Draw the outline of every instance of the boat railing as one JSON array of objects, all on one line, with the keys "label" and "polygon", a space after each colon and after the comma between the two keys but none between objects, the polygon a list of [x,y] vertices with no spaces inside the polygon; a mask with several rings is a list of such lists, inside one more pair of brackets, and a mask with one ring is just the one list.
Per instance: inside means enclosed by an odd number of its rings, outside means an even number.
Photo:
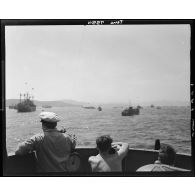
[{"label": "boat railing", "polygon": [[[146,165],[147,164],[153,164],[157,159],[158,155],[158,151],[156,150],[137,149],[129,148],[128,154],[127,155],[122,162],[122,165],[123,173],[136,173],[136,170],[142,166]],[[17,156],[13,154],[11,155],[9,154],[6,161],[4,174],[7,175],[31,175],[36,174],[36,159],[34,151],[33,153],[22,156]],[[89,164],[88,161],[89,156],[93,156],[98,154],[98,152],[95,148],[81,147],[75,150],[79,155],[80,160],[80,164],[79,168],[76,172],[82,174],[91,173],[91,169]],[[182,168],[180,169],[192,170],[192,168],[191,155],[185,154],[177,154],[176,156],[176,160],[175,167]]]}]

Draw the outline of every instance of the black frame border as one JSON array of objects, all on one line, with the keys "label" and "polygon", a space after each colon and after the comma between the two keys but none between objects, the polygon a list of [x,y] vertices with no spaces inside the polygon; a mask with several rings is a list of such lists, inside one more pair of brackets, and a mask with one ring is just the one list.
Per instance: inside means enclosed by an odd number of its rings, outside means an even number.
[{"label": "black frame border", "polygon": [[[108,177],[113,176],[127,176],[140,177],[138,176],[155,177],[162,177],[166,176],[177,177],[195,176],[195,170],[194,166],[195,158],[195,148],[194,115],[195,110],[194,104],[195,82],[193,77],[194,73],[193,67],[194,61],[194,31],[195,33],[194,26],[194,19],[2,19],[1,22],[0,32],[1,42],[1,101],[1,105],[0,109],[1,113],[1,130],[2,128],[1,135],[2,138],[1,143],[2,153],[1,153],[3,161],[2,174],[4,176],[64,176],[75,177],[81,176],[94,177],[104,176]],[[6,110],[5,101],[6,103],[5,94],[5,61],[6,57],[5,48],[6,48],[5,41],[5,26],[15,26],[34,25],[38,26],[39,25],[162,25],[164,24],[169,25],[180,24],[189,24],[191,28],[191,39],[190,62],[190,84],[191,114],[191,144],[192,166],[192,172],[187,172],[161,173],[119,173],[107,173],[101,174],[93,173],[95,174],[89,173],[69,173],[65,175],[63,174],[55,174],[51,173],[43,174],[14,175],[14,174],[10,175],[5,173],[7,155],[6,144]]]}]

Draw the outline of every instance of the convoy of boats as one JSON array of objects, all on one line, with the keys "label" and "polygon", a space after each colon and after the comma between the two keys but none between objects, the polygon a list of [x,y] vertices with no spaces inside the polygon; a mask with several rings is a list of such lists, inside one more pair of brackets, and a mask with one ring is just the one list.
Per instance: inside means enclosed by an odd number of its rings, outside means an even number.
[{"label": "convoy of boats", "polygon": [[[9,109],[15,109],[19,112],[31,112],[36,111],[36,106],[30,96],[29,96],[28,93],[24,94],[25,99],[21,99],[21,95],[20,94],[20,99],[18,104],[15,104],[9,105]],[[131,106],[123,110],[121,113],[122,116],[128,116],[139,115],[140,113],[140,109],[143,109],[143,107],[139,105],[135,108],[134,108]],[[82,108],[87,109],[96,109],[96,107],[92,106],[82,106]],[[52,108],[52,106],[50,105],[42,105],[42,108]],[[97,109],[98,111],[102,111],[102,107],[100,106],[98,106]],[[159,106],[157,106],[156,109],[161,109],[161,107]],[[154,108],[154,105],[149,106],[152,108]],[[112,107],[114,108],[118,108],[118,107]],[[123,108],[124,107],[120,107],[119,108]]]},{"label": "convoy of boats", "polygon": [[[31,112],[36,111],[36,106],[33,101],[33,96],[30,96],[28,92],[25,94],[20,94],[20,99],[18,104],[14,105],[9,105],[9,109],[15,109],[19,112]],[[124,109],[121,113],[122,116],[128,116],[139,115],[140,111],[140,109],[143,109],[143,107],[139,105],[135,108],[134,109],[131,105],[129,108]],[[85,106],[82,106],[82,108],[87,109],[96,109],[96,107],[89,105]],[[42,108],[52,108],[52,106],[50,105],[42,105]],[[97,109],[98,111],[102,111],[102,107],[100,106],[98,106]],[[152,104],[149,106],[152,108],[154,108],[154,105]],[[159,106],[157,106],[156,109],[161,109],[161,107]],[[22,96],[24,96],[24,99],[21,99]],[[118,108],[118,107],[114,107],[114,108]],[[120,107],[120,108],[124,108],[122,107]]]},{"label": "convoy of boats", "polygon": [[[32,98],[32,96],[31,98],[27,92],[26,94],[24,94],[25,99],[21,99],[21,95],[20,94],[20,99],[18,104],[15,104],[9,105],[9,109],[15,109],[19,112],[31,112],[36,111],[36,106],[33,101]],[[121,113],[122,116],[128,116],[139,115],[140,113],[140,109],[143,109],[143,107],[139,105],[138,106],[134,108],[131,106],[123,110]],[[96,107],[92,106],[82,106],[82,108],[87,109],[96,109]],[[42,108],[52,108],[52,106],[50,105],[42,105]],[[98,111],[102,111],[102,107],[100,106],[98,106],[97,109]],[[161,109],[163,107],[159,106],[156,106],[156,110],[157,109]],[[150,106],[152,108],[154,108],[155,107],[152,103]],[[112,107],[115,108],[124,108],[122,107]]]}]

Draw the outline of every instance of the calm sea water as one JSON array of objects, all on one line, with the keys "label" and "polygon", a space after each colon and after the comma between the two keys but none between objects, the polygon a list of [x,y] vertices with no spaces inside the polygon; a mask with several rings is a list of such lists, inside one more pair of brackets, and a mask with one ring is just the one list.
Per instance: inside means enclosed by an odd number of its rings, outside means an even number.
[{"label": "calm sea water", "polygon": [[[54,107],[43,110],[48,111],[53,111],[63,118],[58,124],[58,128],[61,128],[61,126],[68,127],[68,132],[76,135],[78,139],[76,144],[79,146],[90,146],[95,147],[95,141],[96,137],[105,134],[110,134],[115,141],[119,141],[128,142],[131,148],[139,148],[150,149],[154,148],[155,139],[160,139],[162,143],[166,143],[171,145],[180,153],[186,153],[191,154],[190,120],[191,116],[190,109],[189,107],[163,107],[160,109],[146,107],[140,110],[140,115],[122,117],[121,114],[122,108],[105,107],[101,112],[95,109],[84,109],[80,107]],[[14,152],[18,144],[19,143],[32,136],[37,133],[41,133],[42,131],[39,115],[43,108],[39,107],[35,112],[25,113],[19,113],[15,110],[6,108],[6,141],[8,153]]]}]

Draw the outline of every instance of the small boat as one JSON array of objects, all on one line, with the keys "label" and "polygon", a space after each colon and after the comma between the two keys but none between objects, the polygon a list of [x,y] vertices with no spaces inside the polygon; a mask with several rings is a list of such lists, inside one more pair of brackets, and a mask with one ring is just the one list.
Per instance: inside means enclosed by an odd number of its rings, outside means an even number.
[{"label": "small boat", "polygon": [[121,115],[124,116],[128,116],[139,115],[139,108],[136,108],[130,107],[122,111]]},{"label": "small boat", "polygon": [[161,107],[159,106],[157,106],[156,109],[161,109]]},{"label": "small boat", "polygon": [[17,105],[11,105],[10,104],[9,109],[17,109]]},{"label": "small boat", "polygon": [[154,105],[152,103],[150,107],[153,108],[154,108]]},{"label": "small boat", "polygon": [[52,108],[52,106],[48,105],[44,105],[41,107],[46,108]]},{"label": "small boat", "polygon": [[95,109],[95,107],[91,106],[83,106],[83,108],[88,109]]},{"label": "small boat", "polygon": [[136,107],[139,109],[143,109],[143,107],[139,105]]},{"label": "small boat", "polygon": [[102,108],[99,106],[97,109],[100,111],[102,111]]}]

